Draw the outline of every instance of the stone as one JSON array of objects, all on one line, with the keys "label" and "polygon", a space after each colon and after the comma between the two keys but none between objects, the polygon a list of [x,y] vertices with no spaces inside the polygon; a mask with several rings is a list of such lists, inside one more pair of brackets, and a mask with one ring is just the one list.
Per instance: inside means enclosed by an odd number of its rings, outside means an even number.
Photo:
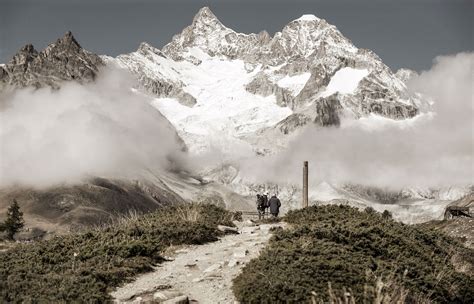
[{"label": "stone", "polygon": [[257,226],[252,226],[254,227],[242,227],[241,232],[242,230],[242,233],[250,234],[254,233],[258,230],[259,230],[261,229]]},{"label": "stone", "polygon": [[158,290],[162,290],[171,289],[172,287],[171,285],[167,284],[159,284],[161,285],[157,285],[154,289],[154,291]]},{"label": "stone", "polygon": [[197,264],[195,263],[189,263],[185,264],[185,267],[192,268],[198,267],[197,266]]},{"label": "stone", "polygon": [[218,230],[219,230],[225,233],[238,233],[238,228],[234,227],[232,227],[221,225],[219,225],[217,226]]},{"label": "stone", "polygon": [[246,227],[252,227],[256,225],[254,222],[250,220],[247,220],[243,222],[243,225]]},{"label": "stone", "polygon": [[161,303],[166,304],[188,304],[189,302],[189,300],[187,296],[183,295],[181,296],[180,296],[167,300]]},{"label": "stone", "polygon": [[230,260],[229,259],[228,266],[229,267],[231,268],[234,267],[239,264],[241,263],[237,260],[233,258]]},{"label": "stone", "polygon": [[241,248],[234,251],[233,257],[236,258],[245,258],[247,256],[248,252],[249,251],[244,248]]},{"label": "stone", "polygon": [[214,272],[222,268],[222,265],[220,264],[214,264],[212,265],[206,269],[205,268],[204,273],[209,273]]},{"label": "stone", "polygon": [[172,290],[165,290],[161,291],[154,292],[153,299],[159,301],[164,301],[175,298],[183,295],[182,294],[182,293]]},{"label": "stone", "polygon": [[180,250],[176,250],[175,253],[187,253],[190,251],[187,249],[178,249]]}]

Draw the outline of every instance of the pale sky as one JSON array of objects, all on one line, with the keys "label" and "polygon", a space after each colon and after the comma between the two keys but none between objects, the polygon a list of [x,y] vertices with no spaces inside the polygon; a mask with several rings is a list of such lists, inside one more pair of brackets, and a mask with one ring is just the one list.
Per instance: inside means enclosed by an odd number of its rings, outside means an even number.
[{"label": "pale sky", "polygon": [[265,29],[271,34],[282,29],[288,22],[305,14],[313,14],[337,26],[340,31],[358,47],[370,49],[377,53],[385,63],[395,70],[402,67],[418,70],[428,69],[437,55],[444,55],[473,50],[473,1],[465,0],[319,0],[216,0],[210,1],[190,0],[0,0],[0,62],[8,62],[17,50],[27,43],[32,43],[39,51],[70,29],[83,47],[98,54],[116,55],[134,51],[142,41],[146,41],[159,48],[171,40],[172,36],[191,23],[194,15],[202,6],[209,6],[223,24],[239,32],[258,32]]}]

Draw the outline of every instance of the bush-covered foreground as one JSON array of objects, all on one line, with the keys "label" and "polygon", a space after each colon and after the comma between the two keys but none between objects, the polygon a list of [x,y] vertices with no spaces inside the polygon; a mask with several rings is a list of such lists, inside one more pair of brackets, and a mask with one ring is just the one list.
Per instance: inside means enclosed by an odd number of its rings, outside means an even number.
[{"label": "bush-covered foreground", "polygon": [[27,244],[18,245],[6,252],[0,253],[0,302],[44,302],[48,303],[67,302],[80,302],[95,303],[110,300],[108,293],[110,289],[130,279],[138,273],[151,270],[153,265],[162,260],[160,253],[170,245],[189,244],[200,244],[216,240],[221,232],[216,228],[219,224],[233,226],[231,213],[212,205],[190,205],[184,206],[167,207],[156,212],[145,215],[122,220],[113,225],[79,234],[56,237],[50,240]]},{"label": "bush-covered foreground", "polygon": [[[450,259],[457,252],[469,251],[454,240],[432,230],[415,226],[409,226],[393,221],[390,216],[380,214],[370,209],[364,212],[348,206],[317,206],[289,212],[285,219],[292,227],[276,232],[259,258],[253,260],[245,266],[242,273],[235,279],[233,288],[236,296],[242,303],[317,303],[324,301],[347,303],[343,299],[360,303],[474,303],[474,277],[470,274],[456,273]],[[467,256],[474,254],[471,249]]]}]

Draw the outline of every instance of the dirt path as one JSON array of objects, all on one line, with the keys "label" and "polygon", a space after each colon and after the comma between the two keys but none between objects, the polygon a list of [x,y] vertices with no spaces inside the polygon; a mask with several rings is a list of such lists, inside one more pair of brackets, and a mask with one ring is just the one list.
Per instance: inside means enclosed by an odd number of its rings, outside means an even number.
[{"label": "dirt path", "polygon": [[165,303],[188,303],[187,299],[192,303],[234,303],[234,297],[231,291],[232,279],[238,275],[242,267],[252,259],[256,257],[269,239],[271,235],[270,229],[275,226],[279,226],[283,224],[268,224],[257,226],[251,226],[250,221],[239,225],[239,234],[228,235],[216,242],[197,246],[190,246],[177,250],[171,261],[165,262],[156,267],[155,271],[142,275],[133,282],[118,289],[111,294],[119,303],[132,302],[136,303],[153,301],[162,302],[169,300]]}]

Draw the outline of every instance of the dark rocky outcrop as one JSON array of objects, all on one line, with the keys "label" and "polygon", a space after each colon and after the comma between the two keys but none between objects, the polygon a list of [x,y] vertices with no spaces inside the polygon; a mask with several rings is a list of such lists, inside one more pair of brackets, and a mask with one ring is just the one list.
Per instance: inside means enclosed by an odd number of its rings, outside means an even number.
[{"label": "dark rocky outcrop", "polygon": [[404,119],[413,117],[418,114],[418,110],[415,106],[399,103],[401,102],[391,102],[391,103],[380,101],[382,102],[376,101],[372,101],[367,104],[361,102],[362,112],[367,114],[372,113],[380,115],[385,117],[389,117],[395,119]]},{"label": "dark rocky outcrop", "polygon": [[246,85],[246,89],[248,92],[266,97],[267,96],[274,94],[278,105],[283,107],[287,106],[294,110],[295,107],[294,98],[288,90],[275,85],[275,83],[269,80],[267,75],[263,72],[259,72],[253,80]]},{"label": "dark rocky outcrop", "polygon": [[334,94],[326,98],[321,98],[316,101],[316,113],[317,115],[314,121],[317,125],[324,126],[340,126],[340,115],[343,109],[338,97],[338,94]]},{"label": "dark rocky outcrop", "polygon": [[276,128],[280,130],[285,135],[290,133],[304,126],[310,122],[311,118],[304,114],[298,113],[294,113],[289,116],[283,120],[279,122],[276,126]]},{"label": "dark rocky outcrop", "polygon": [[191,107],[196,104],[196,99],[191,95],[183,91],[182,86],[176,84],[172,82],[157,78],[151,78],[144,74],[135,74],[138,79],[140,88],[158,97],[175,97],[182,104]]},{"label": "dark rocky outcrop", "polygon": [[71,32],[67,32],[64,36],[49,46],[39,53],[30,43],[19,50],[9,63],[5,64],[0,70],[0,87],[8,85],[19,88],[30,86],[38,88],[46,86],[50,86],[54,88],[58,88],[60,82],[64,81],[73,80],[82,83],[94,80],[100,68],[104,63],[98,55],[89,52],[83,49],[73,36]]}]

